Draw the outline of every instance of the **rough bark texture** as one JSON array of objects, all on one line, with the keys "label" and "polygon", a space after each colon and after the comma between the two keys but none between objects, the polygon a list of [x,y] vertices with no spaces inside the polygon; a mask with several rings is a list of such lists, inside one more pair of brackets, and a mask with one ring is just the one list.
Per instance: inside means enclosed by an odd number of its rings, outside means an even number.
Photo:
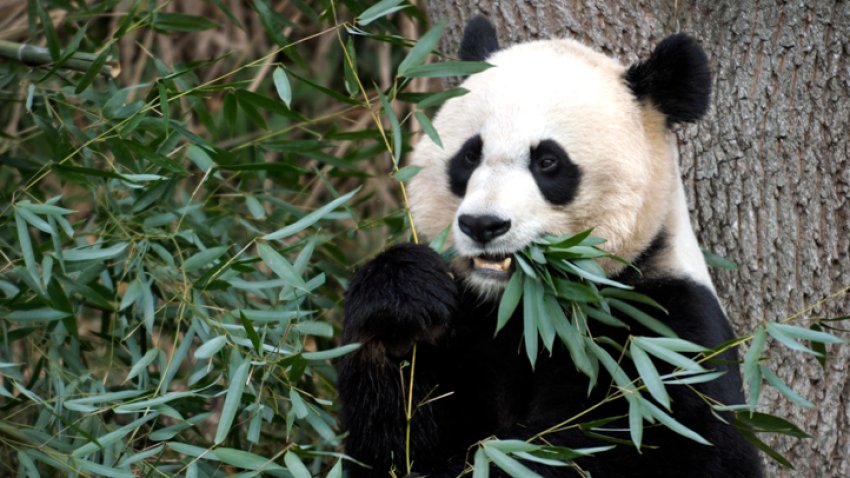
[{"label": "rough bark texture", "polygon": [[[503,45],[536,38],[574,37],[629,64],[648,54],[656,42],[668,34],[685,30],[700,39],[710,58],[715,75],[712,111],[701,123],[680,129],[682,168],[694,226],[703,245],[740,265],[738,271],[712,270],[718,293],[738,333],[749,333],[759,322],[785,319],[850,285],[850,87],[850,1],[736,2],[581,0],[568,1],[430,0],[427,7],[431,20],[448,19],[443,51],[456,52],[463,24],[476,13],[484,13],[496,26]],[[792,387],[817,404],[816,410],[802,410],[769,390],[760,400],[771,412],[791,419],[815,437],[806,441],[765,434],[762,438],[793,461],[797,471],[786,470],[767,459],[767,476],[850,477],[850,347],[835,347],[825,369],[800,354],[773,347],[770,365]],[[802,317],[848,315],[850,300],[844,295],[821,304]]]}]

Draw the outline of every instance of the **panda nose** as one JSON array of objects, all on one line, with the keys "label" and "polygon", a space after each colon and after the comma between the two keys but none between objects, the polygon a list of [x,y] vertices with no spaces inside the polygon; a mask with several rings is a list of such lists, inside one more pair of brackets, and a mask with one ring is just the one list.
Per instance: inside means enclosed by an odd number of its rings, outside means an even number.
[{"label": "panda nose", "polygon": [[473,239],[483,244],[488,242],[495,238],[504,234],[510,229],[511,221],[507,220],[491,215],[465,215],[459,215],[458,222],[461,231]]}]

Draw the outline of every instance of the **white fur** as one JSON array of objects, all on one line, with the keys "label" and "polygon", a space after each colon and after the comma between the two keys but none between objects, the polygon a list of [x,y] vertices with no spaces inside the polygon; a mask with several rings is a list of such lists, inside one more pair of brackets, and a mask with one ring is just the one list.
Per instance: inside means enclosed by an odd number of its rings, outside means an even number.
[{"label": "white fur", "polygon": [[[542,234],[572,234],[593,226],[595,235],[607,239],[607,250],[631,261],[647,248],[662,228],[668,231],[668,246],[661,261],[654,261],[659,273],[688,276],[706,284],[711,284],[687,216],[687,207],[678,172],[675,137],[668,131],[664,116],[649,105],[639,104],[623,79],[625,68],[614,60],[571,40],[550,40],[522,44],[497,52],[487,61],[496,66],[469,78],[461,86],[471,92],[448,101],[433,120],[444,146],[443,150],[426,137],[417,145],[411,162],[424,168],[410,183],[411,205],[417,227],[430,237],[451,226],[451,239],[460,256],[472,257],[486,253],[510,253],[522,248]],[[529,169],[530,149],[546,138],[558,142],[583,173],[576,198],[562,207],[546,202]],[[450,192],[446,164],[467,139],[479,133],[483,142],[482,161],[470,178],[464,198],[459,198]],[[461,214],[492,214],[511,221],[510,231],[487,244],[486,251],[459,230],[456,217]],[[473,282],[484,291],[500,285],[492,280],[474,277]],[[622,266],[612,261],[603,263],[608,273],[617,273]]]}]

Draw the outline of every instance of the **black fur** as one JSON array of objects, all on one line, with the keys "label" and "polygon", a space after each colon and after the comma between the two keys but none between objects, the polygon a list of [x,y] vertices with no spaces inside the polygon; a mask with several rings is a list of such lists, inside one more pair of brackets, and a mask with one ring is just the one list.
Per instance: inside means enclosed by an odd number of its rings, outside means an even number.
[{"label": "black fur", "polygon": [[448,161],[447,170],[451,192],[460,197],[464,196],[469,178],[480,163],[482,154],[483,142],[479,134],[467,140],[456,154]]},{"label": "black fur", "polygon": [[696,40],[685,34],[679,33],[670,36],[661,41],[647,60],[634,64],[628,69],[625,78],[631,89],[639,100],[650,100],[667,118],[669,123],[692,122],[701,119],[708,110],[711,90],[711,74],[706,55]]},{"label": "black fur", "polygon": [[[410,358],[381,353],[387,347],[380,337],[407,338],[426,336],[436,340],[419,343],[416,367],[414,404],[433,397],[442,397],[416,409],[411,427],[414,470],[434,478],[456,477],[464,467],[470,447],[486,437],[525,439],[594,405],[604,397],[610,378],[600,370],[599,385],[587,396],[587,378],[575,369],[567,352],[557,345],[552,356],[542,353],[533,371],[522,349],[522,320],[518,313],[494,338],[497,304],[483,299],[474,292],[452,282],[435,254],[424,246],[393,247],[362,268],[353,279],[346,300],[345,338],[365,340],[364,346],[341,360],[339,385],[349,455],[372,466],[371,470],[350,464],[349,477],[385,477],[392,466],[404,475],[404,421],[401,362]],[[595,458],[578,459],[579,465],[595,477],[699,477],[750,478],[762,476],[757,452],[733,427],[716,419],[702,400],[685,386],[669,386],[674,417],[715,444],[710,447],[695,443],[659,426],[646,426],[641,454],[624,444]],[[634,281],[636,290],[655,299],[670,313],[664,320],[680,337],[712,347],[734,337],[713,292],[687,279],[671,279]],[[729,405],[744,402],[734,351],[728,351],[714,367],[728,372],[718,380],[695,386],[700,392]],[[545,436],[551,443],[575,448],[609,444],[572,429]],[[621,316],[632,327],[630,331],[593,324],[595,335],[606,335],[623,344],[628,334],[651,335],[649,331]],[[625,400],[616,400],[584,417],[581,421],[628,414]],[[524,463],[545,477],[579,477],[574,469]],[[628,430],[628,424],[623,420],[607,425],[611,429]],[[627,437],[627,431],[608,431],[609,435]],[[495,467],[490,476],[504,476]],[[656,363],[662,373],[668,372],[662,363]],[[434,327],[449,327],[432,334]],[[608,349],[616,357],[620,352]]]},{"label": "black fur", "polygon": [[531,150],[530,164],[529,166],[536,183],[546,200],[554,204],[562,205],[572,201],[577,194],[581,176],[580,170],[576,164],[571,161],[568,155],[555,140],[544,140]]},{"label": "black fur", "polygon": [[458,54],[460,59],[466,61],[484,61],[494,52],[500,49],[495,28],[492,25],[485,17],[478,15],[471,19],[465,27]]}]

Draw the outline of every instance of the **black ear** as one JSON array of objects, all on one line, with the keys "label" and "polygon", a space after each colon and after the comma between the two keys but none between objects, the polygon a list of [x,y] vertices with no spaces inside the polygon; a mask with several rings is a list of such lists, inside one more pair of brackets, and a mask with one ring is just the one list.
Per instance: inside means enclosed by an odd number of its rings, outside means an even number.
[{"label": "black ear", "polygon": [[683,33],[679,33],[670,36],[661,41],[647,60],[632,65],[628,70],[625,77],[631,89],[639,100],[649,99],[666,117],[669,123],[692,122],[701,118],[708,111],[711,89],[711,75],[706,54],[695,39]]},{"label": "black ear", "polygon": [[459,50],[459,58],[464,61],[483,61],[492,53],[500,49],[495,29],[491,23],[483,16],[477,15],[471,19],[465,27],[463,36]]}]

